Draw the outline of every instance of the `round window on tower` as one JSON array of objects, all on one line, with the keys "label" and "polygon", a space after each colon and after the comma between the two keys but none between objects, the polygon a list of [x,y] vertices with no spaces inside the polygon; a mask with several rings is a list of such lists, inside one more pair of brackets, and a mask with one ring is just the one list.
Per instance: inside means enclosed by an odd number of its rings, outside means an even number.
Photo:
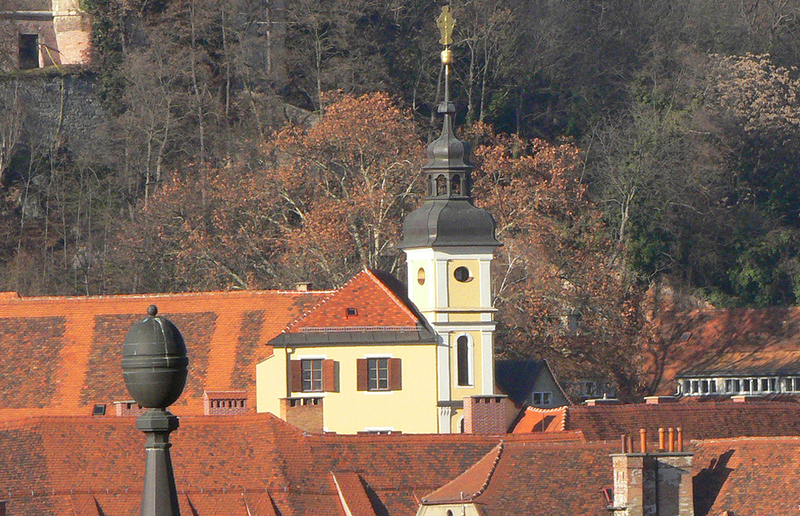
[{"label": "round window on tower", "polygon": [[424,285],[426,277],[424,268],[419,268],[417,275],[417,281],[419,285]]},{"label": "round window on tower", "polygon": [[461,267],[456,268],[454,272],[454,276],[457,281],[462,282],[470,282],[473,278],[468,268],[463,266],[459,266]]}]

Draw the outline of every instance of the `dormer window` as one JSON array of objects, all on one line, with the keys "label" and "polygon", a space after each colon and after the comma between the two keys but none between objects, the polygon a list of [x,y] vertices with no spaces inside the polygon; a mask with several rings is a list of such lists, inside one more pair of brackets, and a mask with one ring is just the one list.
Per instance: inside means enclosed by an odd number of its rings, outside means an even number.
[{"label": "dormer window", "polygon": [[346,315],[349,319],[349,317],[354,317],[358,315],[358,310],[355,308],[351,308],[346,308]]}]

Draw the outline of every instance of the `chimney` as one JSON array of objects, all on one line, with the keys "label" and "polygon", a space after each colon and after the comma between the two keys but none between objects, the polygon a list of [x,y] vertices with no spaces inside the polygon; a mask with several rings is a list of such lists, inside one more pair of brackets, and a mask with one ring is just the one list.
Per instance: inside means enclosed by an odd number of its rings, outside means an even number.
[{"label": "chimney", "polygon": [[235,415],[247,413],[247,391],[204,391],[203,397],[204,415]]},{"label": "chimney", "polygon": [[298,291],[303,292],[307,292],[311,290],[312,283],[310,282],[297,282],[295,285],[295,290]]},{"label": "chimney", "polygon": [[320,434],[324,432],[323,407],[323,397],[297,397],[295,398],[280,398],[280,418],[292,425],[307,432]]},{"label": "chimney", "polygon": [[138,416],[145,413],[147,410],[140,406],[136,401],[132,400],[127,400],[125,401],[114,401],[113,404],[115,407],[115,413],[117,417],[124,416]]},{"label": "chimney", "polygon": [[619,405],[620,403],[619,399],[615,398],[611,398],[603,397],[605,398],[592,399],[588,399],[583,403],[587,406],[592,406]]},{"label": "chimney", "polygon": [[514,404],[504,395],[478,395],[464,397],[464,432],[470,434],[502,434],[507,432],[512,420],[508,420]]},{"label": "chimney", "polygon": [[762,396],[754,395],[732,395],[731,400],[735,403],[746,403],[761,402],[765,401]]},{"label": "chimney", "polygon": [[678,398],[674,396],[645,396],[644,399],[646,405],[655,404],[674,403],[678,401]]},{"label": "chimney", "polygon": [[647,453],[647,431],[640,429],[641,445],[641,453],[634,453],[631,448],[629,436],[621,436],[622,453],[612,455],[614,486],[613,506],[608,508],[615,516],[656,516],[661,515],[694,516],[692,475],[691,468],[693,453],[683,452],[683,435],[681,428],[659,429],[659,450]]}]

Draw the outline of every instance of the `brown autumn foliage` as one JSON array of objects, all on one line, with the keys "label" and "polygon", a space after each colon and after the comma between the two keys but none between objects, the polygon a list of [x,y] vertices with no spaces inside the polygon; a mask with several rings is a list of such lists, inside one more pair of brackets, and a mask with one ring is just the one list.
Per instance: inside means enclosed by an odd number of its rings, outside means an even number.
[{"label": "brown autumn foliage", "polygon": [[259,147],[257,161],[235,162],[219,168],[202,168],[200,174],[180,176],[166,184],[143,205],[134,222],[123,229],[113,261],[117,264],[120,291],[173,291],[290,286],[295,281],[312,281],[319,289],[341,284],[364,266],[396,272],[400,262],[394,246],[400,237],[401,220],[413,205],[417,192],[421,144],[411,119],[386,95],[380,93],[358,97],[342,96],[332,101],[324,116],[309,129],[289,125]]},{"label": "brown autumn foliage", "polygon": [[488,126],[477,124],[469,138],[478,143],[474,155],[480,166],[475,176],[475,196],[480,205],[493,213],[498,225],[498,237],[505,245],[497,251],[495,266],[495,295],[501,324],[500,353],[507,356],[532,356],[549,359],[558,369],[564,380],[598,377],[613,379],[623,399],[633,399],[642,392],[637,356],[638,337],[646,325],[641,303],[643,292],[627,275],[618,260],[619,250],[604,221],[600,209],[589,200],[579,175],[581,163],[579,150],[572,143],[552,144],[537,139],[526,141],[514,136],[495,135]]}]

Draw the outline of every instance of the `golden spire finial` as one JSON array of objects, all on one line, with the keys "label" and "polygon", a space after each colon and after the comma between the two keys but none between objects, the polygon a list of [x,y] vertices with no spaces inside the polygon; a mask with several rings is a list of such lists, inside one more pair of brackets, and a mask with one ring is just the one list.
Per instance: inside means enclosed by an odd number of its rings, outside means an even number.
[{"label": "golden spire finial", "polygon": [[453,60],[452,51],[449,47],[452,43],[452,33],[456,22],[455,18],[451,14],[449,5],[445,5],[436,21],[441,33],[440,43],[446,47],[441,53],[442,62],[446,67],[446,72],[448,72],[447,65],[452,64]]},{"label": "golden spire finial", "polygon": [[448,46],[452,43],[452,34],[456,21],[451,14],[449,4],[442,7],[442,12],[436,21],[441,33],[440,43],[443,45]]}]

